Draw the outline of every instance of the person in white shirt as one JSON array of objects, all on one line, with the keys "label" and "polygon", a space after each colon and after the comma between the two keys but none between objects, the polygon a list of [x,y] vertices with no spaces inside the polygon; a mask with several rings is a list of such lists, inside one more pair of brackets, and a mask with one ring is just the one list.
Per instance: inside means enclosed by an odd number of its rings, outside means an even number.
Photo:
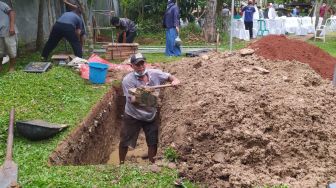
[{"label": "person in white shirt", "polygon": [[275,19],[276,17],[276,13],[272,3],[269,4],[268,17],[270,19]]},{"label": "person in white shirt", "polygon": [[253,20],[259,20],[260,18],[259,14],[259,10],[257,6],[257,3],[254,4],[255,11],[253,15]]}]

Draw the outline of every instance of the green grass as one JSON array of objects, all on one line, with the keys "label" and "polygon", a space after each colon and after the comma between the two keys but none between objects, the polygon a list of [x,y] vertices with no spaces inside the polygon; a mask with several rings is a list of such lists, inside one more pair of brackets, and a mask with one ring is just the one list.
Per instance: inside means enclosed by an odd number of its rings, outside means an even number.
[{"label": "green grass", "polygon": [[312,40],[308,42],[310,43],[317,46],[318,47],[327,52],[331,55],[335,57],[336,57],[336,37],[330,38],[332,37],[327,37],[326,40],[326,42],[321,41],[323,40],[318,40],[314,41]]},{"label": "green grass", "polygon": [[134,187],[170,187],[177,176],[176,170],[163,169],[161,173],[152,173],[147,170],[134,166],[127,166],[117,167],[109,165],[91,166],[48,166],[47,162],[49,156],[61,140],[65,139],[85,116],[93,105],[98,101],[111,86],[109,85],[95,86],[82,79],[79,75],[69,68],[55,66],[48,72],[41,74],[26,73],[21,70],[26,64],[32,61],[38,61],[39,57],[38,53],[24,54],[18,60],[17,70],[13,73],[1,73],[0,78],[0,140],[2,144],[0,146],[0,162],[3,163],[5,156],[7,133],[7,129],[9,121],[9,114],[11,107],[15,107],[16,111],[16,120],[42,119],[49,122],[67,124],[69,128],[52,138],[44,141],[29,141],[16,134],[14,138],[14,161],[19,165],[19,182],[22,187],[121,187],[129,186]]},{"label": "green grass", "polygon": [[[202,34],[202,30],[193,24],[190,24],[186,27],[181,29],[180,32],[180,37],[183,43],[182,42],[182,47],[185,46],[201,46],[205,47],[209,46],[214,47],[216,43],[207,43],[203,38]],[[165,31],[163,30],[159,32],[145,33],[138,31],[137,37],[135,38],[135,42],[140,44],[142,46],[165,46]],[[229,49],[229,34],[221,33],[219,33],[220,37],[219,45],[220,51],[230,50]],[[247,42],[239,39],[233,38],[233,49],[240,49],[246,46]],[[107,37],[111,37],[111,32],[106,30],[105,30],[101,34]]]},{"label": "green grass", "polygon": [[165,149],[164,154],[165,159],[167,159],[169,161],[173,162],[177,162],[178,157],[179,157],[177,152],[174,148],[170,147],[169,147]]},{"label": "green grass", "polygon": [[153,53],[151,54],[145,54],[146,60],[149,63],[165,63],[181,60],[183,56],[175,57],[168,57],[166,56],[162,53]]}]

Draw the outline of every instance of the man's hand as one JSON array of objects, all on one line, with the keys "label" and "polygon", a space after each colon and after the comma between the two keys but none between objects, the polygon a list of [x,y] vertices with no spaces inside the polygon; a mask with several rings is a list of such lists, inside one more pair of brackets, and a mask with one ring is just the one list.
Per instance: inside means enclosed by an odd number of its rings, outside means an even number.
[{"label": "man's hand", "polygon": [[15,29],[14,28],[10,28],[9,31],[10,36],[16,35],[15,34]]},{"label": "man's hand", "polygon": [[168,77],[168,81],[171,82],[171,85],[175,86],[175,87],[180,84],[179,78],[178,80],[175,76],[171,75]]},{"label": "man's hand", "polygon": [[174,86],[176,86],[180,84],[180,81],[177,79],[175,79],[170,83]]}]

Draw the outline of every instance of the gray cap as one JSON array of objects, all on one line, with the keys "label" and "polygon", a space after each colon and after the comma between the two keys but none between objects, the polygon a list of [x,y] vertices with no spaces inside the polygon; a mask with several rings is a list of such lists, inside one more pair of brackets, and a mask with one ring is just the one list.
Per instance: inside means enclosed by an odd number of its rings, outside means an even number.
[{"label": "gray cap", "polygon": [[136,53],[138,54],[133,54],[130,59],[131,64],[136,64],[142,61],[144,61],[147,59],[140,53]]}]

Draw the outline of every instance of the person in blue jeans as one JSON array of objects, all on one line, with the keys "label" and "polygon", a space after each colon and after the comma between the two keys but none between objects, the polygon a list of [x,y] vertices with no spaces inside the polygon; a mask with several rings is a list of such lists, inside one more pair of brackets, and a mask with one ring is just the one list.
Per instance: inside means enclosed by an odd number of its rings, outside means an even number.
[{"label": "person in blue jeans", "polygon": [[248,30],[249,30],[250,39],[254,38],[253,37],[253,14],[255,11],[255,7],[254,9],[253,4],[251,0],[249,0],[248,3],[248,5],[243,8],[242,11],[243,12],[245,13],[244,19],[245,29]]},{"label": "person in blue jeans", "polygon": [[179,28],[180,24],[179,21],[180,17],[179,10],[178,6],[176,4],[176,0],[169,0],[168,3],[166,11],[164,15],[163,22],[163,24],[166,29],[166,44],[165,55],[168,56],[180,56],[181,54],[181,50],[180,45],[176,44],[175,43],[175,39],[178,37],[179,33]]},{"label": "person in blue jeans", "polygon": [[53,26],[53,27],[49,36],[49,38],[42,52],[42,56],[44,60],[47,60],[49,55],[54,49],[62,38],[65,38],[70,44],[74,52],[74,55],[81,58],[83,57],[82,47],[84,42],[84,39],[85,31],[83,19],[81,17],[81,10],[78,8],[74,8],[72,11],[66,12],[59,18]]}]

